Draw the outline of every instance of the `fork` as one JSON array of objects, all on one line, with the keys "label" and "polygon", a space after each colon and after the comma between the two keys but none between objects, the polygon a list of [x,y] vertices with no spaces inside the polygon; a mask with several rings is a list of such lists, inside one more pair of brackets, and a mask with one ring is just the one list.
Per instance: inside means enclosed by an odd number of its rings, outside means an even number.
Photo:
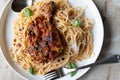
[{"label": "fork", "polygon": [[70,69],[63,67],[56,70],[54,70],[44,75],[45,79],[46,80],[52,80],[63,77],[64,76],[68,74],[73,71],[77,71],[81,69],[92,67],[103,64],[116,63],[120,62],[120,55],[116,54],[114,55],[113,55],[102,60],[98,61],[94,63],[89,64],[84,66],[78,67],[79,68]]}]

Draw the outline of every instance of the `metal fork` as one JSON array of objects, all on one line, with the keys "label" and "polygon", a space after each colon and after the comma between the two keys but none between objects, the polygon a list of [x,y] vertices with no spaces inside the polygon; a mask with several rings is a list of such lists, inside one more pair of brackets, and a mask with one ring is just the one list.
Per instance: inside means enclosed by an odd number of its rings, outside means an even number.
[{"label": "metal fork", "polygon": [[120,55],[116,54],[117,55],[113,55],[102,60],[98,61],[94,63],[93,63],[83,66],[76,68],[72,69],[64,68],[65,67],[61,68],[60,68],[56,70],[50,72],[44,75],[45,79],[46,80],[55,80],[56,78],[60,78],[68,74],[73,71],[77,71],[77,70],[86,68],[91,67],[92,67],[103,64],[116,63],[120,62]]},{"label": "metal fork", "polygon": [[63,76],[68,74],[69,73],[73,71],[76,71],[76,69],[68,69],[63,67],[61,68],[60,68],[56,70],[51,71],[48,73],[44,75],[45,79],[46,80],[53,80],[57,78],[63,77]]}]

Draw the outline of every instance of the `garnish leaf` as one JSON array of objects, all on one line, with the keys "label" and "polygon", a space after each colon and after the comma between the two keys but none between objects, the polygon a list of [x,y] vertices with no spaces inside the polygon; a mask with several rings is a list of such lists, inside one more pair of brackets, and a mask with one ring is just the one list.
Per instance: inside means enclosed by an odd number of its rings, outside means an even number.
[{"label": "garnish leaf", "polygon": [[32,10],[28,9],[30,8],[25,8],[24,10],[24,14],[26,17],[30,17],[32,14]]},{"label": "garnish leaf", "polygon": [[[70,69],[76,68],[76,65],[74,63],[70,63],[68,66],[69,70]],[[70,72],[70,76],[73,77],[76,73],[76,71],[72,71],[74,72]]]},{"label": "garnish leaf", "polygon": [[78,19],[75,19],[73,22],[73,26],[77,27],[81,27],[82,25],[82,20]]},{"label": "garnish leaf", "polygon": [[29,67],[29,71],[33,76],[34,74],[34,69],[31,67]]}]

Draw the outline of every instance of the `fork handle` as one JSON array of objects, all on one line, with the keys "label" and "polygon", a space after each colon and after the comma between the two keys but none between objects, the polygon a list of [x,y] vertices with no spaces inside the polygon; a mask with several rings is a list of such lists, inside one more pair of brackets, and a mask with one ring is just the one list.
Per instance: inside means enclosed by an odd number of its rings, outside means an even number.
[{"label": "fork handle", "polygon": [[89,64],[81,67],[78,67],[77,70],[86,68],[91,67],[92,67],[103,64],[116,63],[120,62],[120,55],[116,54],[114,55],[113,55],[109,57],[102,60],[98,61],[94,63]]}]

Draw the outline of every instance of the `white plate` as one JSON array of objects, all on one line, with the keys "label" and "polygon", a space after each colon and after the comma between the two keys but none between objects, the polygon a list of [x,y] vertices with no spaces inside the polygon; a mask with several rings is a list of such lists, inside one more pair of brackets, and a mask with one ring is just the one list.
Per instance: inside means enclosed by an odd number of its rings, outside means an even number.
[{"label": "white plate", "polygon": [[[11,2],[13,1],[10,1],[6,6],[6,7],[3,12],[0,23],[0,42],[3,53],[3,55],[6,60],[11,68],[19,75],[25,79],[32,80],[44,80],[44,77],[39,75],[35,76],[31,75],[27,72],[22,69],[17,65],[16,64],[16,63],[11,61],[10,58],[8,51],[9,48],[11,44],[11,42],[13,38],[13,24],[14,20],[17,16],[18,14],[12,11],[11,8]],[[79,7],[77,6],[83,7],[83,8],[87,6],[86,10],[85,11],[85,16],[91,19],[95,23],[92,30],[93,38],[93,46],[94,44],[93,52],[91,57],[82,61],[76,64],[79,66],[85,65],[91,63],[95,62],[97,58],[100,53],[101,47],[102,47],[103,39],[103,25],[102,20],[98,11],[98,10],[92,0],[68,0],[69,3],[74,7]],[[60,79],[61,80],[74,80],[80,77],[84,74],[90,69],[88,67],[87,69],[79,70],[75,76],[74,77],[70,77],[70,75],[68,75]]]}]

